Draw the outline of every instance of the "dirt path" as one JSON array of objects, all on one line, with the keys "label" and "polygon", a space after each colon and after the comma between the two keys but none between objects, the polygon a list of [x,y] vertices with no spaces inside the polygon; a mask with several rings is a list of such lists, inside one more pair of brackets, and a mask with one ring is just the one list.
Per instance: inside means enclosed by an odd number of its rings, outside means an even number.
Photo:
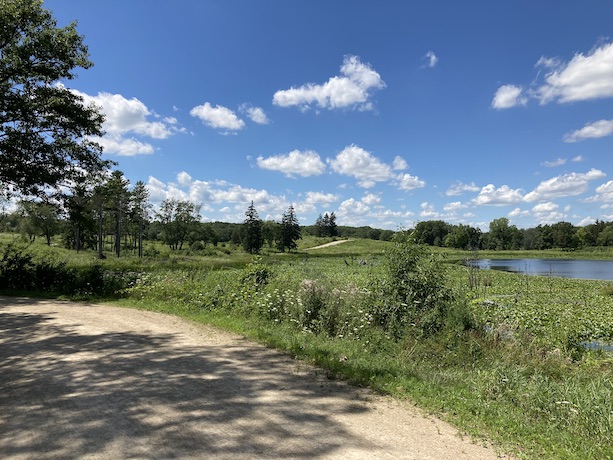
[{"label": "dirt path", "polygon": [[307,250],[311,250],[325,248],[327,247],[336,245],[350,241],[349,239],[344,239],[346,240],[338,240],[323,244],[318,246],[307,248],[305,249]]},{"label": "dirt path", "polygon": [[0,298],[0,459],[87,458],[123,459],[154,458],[250,459],[255,458],[336,459],[495,459],[497,452],[462,439],[454,429],[444,423],[421,415],[412,407],[326,378],[324,372],[300,363],[284,355],[231,334],[161,314],[114,307],[27,299]]}]

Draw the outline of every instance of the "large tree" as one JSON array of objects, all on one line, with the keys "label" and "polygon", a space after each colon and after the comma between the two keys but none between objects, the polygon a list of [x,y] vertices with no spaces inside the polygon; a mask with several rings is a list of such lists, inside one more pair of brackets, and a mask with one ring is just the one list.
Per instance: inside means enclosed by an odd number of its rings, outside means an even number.
[{"label": "large tree", "polygon": [[101,159],[102,147],[90,139],[102,134],[103,117],[98,108],[85,105],[83,99],[62,84],[74,78],[76,68],[88,68],[92,66],[82,35],[77,34],[75,22],[60,28],[50,12],[43,8],[41,0],[0,0],[0,193],[9,194],[41,195],[59,186],[72,183],[104,168],[108,164]]},{"label": "large tree", "polygon": [[118,258],[121,254],[121,242],[122,236],[126,233],[124,228],[129,208],[130,195],[129,190],[129,182],[120,170],[114,170],[109,178],[102,188],[105,201],[105,209],[114,237],[114,249]]},{"label": "large tree", "polygon": [[262,232],[262,223],[252,201],[245,214],[246,217],[243,224],[242,243],[244,250],[252,254],[255,253],[257,254],[263,246],[264,240]]},{"label": "large tree", "polygon": [[287,211],[283,214],[281,223],[279,228],[278,249],[285,253],[286,248],[289,251],[297,249],[297,242],[301,237],[301,232],[299,223],[297,219],[293,205],[290,205]]},{"label": "large tree", "polygon": [[130,208],[130,214],[131,232],[134,236],[137,243],[139,257],[143,257],[143,237],[144,227],[148,220],[151,205],[149,201],[150,194],[143,181],[138,181],[135,185],[131,193]]},{"label": "large tree", "polygon": [[172,199],[168,199],[161,202],[160,211],[156,214],[157,218],[162,225],[162,238],[166,244],[168,244],[171,250],[181,250],[189,235],[196,227],[201,218],[200,213],[200,206],[188,201],[183,201]]},{"label": "large tree", "polygon": [[44,236],[48,246],[50,246],[52,237],[58,232],[60,223],[60,211],[59,207],[56,203],[27,200],[23,200],[19,203],[19,207],[24,217],[23,221],[26,232],[31,232],[31,240],[38,234]]}]

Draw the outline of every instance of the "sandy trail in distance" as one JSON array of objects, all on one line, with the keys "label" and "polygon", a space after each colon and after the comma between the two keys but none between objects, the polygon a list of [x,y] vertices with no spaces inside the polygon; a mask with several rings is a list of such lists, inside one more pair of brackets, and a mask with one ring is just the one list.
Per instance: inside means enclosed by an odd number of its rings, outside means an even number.
[{"label": "sandy trail in distance", "polygon": [[260,458],[315,459],[499,459],[495,451],[462,438],[455,429],[439,420],[421,415],[413,406],[326,378],[325,372],[232,334],[163,314],[109,306],[18,298],[0,298],[0,459],[76,458],[135,459],[145,458],[244,459]]}]

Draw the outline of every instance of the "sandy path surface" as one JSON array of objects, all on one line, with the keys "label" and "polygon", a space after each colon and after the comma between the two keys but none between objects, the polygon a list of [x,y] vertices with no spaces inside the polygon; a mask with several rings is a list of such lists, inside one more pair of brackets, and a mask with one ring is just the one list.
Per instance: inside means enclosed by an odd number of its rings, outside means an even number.
[{"label": "sandy path surface", "polygon": [[79,458],[131,459],[154,458],[250,459],[255,458],[334,459],[497,459],[496,451],[472,443],[447,424],[421,415],[408,405],[326,378],[325,373],[279,353],[231,334],[166,315],[115,307],[29,299],[0,298],[0,459]]},{"label": "sandy path surface", "polygon": [[304,250],[312,250],[324,248],[337,245],[340,244],[350,241],[349,239],[344,239],[346,240],[338,240],[323,244],[318,246],[307,248]]}]

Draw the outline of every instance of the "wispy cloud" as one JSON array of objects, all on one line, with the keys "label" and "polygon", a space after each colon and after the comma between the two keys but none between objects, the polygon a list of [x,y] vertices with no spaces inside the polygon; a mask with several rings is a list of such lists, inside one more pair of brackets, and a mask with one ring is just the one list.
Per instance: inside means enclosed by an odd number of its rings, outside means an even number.
[{"label": "wispy cloud", "polygon": [[466,192],[476,192],[481,190],[481,187],[476,186],[474,182],[467,184],[458,181],[453,183],[445,193],[448,196],[458,196]]},{"label": "wispy cloud", "polygon": [[[499,87],[492,101],[492,107],[499,109],[505,109],[526,104],[529,99],[536,99],[541,104],[547,104],[552,102],[565,103],[613,97],[613,43],[605,43],[586,54],[578,53],[567,63],[556,58],[541,57],[535,66],[544,69],[544,76],[540,83],[534,82],[528,90],[513,84],[509,84]],[[573,139],[572,132],[568,138]]]},{"label": "wispy cloud", "polygon": [[264,110],[260,107],[254,107],[248,104],[242,104],[240,108],[242,112],[246,113],[250,120],[258,124],[265,125],[271,123],[267,116]]},{"label": "wispy cloud", "polygon": [[541,201],[545,201],[563,197],[579,195],[586,192],[590,181],[596,180],[604,178],[607,175],[598,169],[592,169],[586,173],[571,173],[557,176],[542,182],[531,192],[525,195],[524,200],[528,202]]},{"label": "wispy cloud", "polygon": [[566,164],[567,160],[568,159],[560,158],[555,159],[557,160],[549,161],[544,161],[542,164],[543,166],[548,167],[557,167]]},{"label": "wispy cloud", "polygon": [[604,119],[586,125],[582,128],[567,134],[563,138],[564,142],[572,143],[584,140],[605,137],[613,134],[613,120],[604,120]]},{"label": "wispy cloud", "polygon": [[423,57],[427,62],[426,66],[429,68],[432,68],[436,66],[439,60],[439,59],[433,51],[428,51],[424,57]]}]

